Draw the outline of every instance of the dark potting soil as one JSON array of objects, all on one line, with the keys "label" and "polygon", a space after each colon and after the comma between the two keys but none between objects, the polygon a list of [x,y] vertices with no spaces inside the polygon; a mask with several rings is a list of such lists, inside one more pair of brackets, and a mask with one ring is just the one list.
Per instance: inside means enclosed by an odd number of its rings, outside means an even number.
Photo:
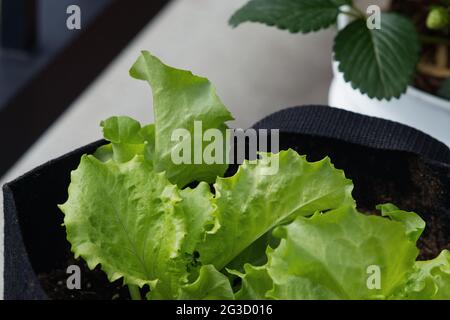
[{"label": "dark potting soil", "polygon": [[75,259],[68,246],[67,253],[67,260],[66,265],[76,265],[80,267],[81,281],[81,289],[69,290],[66,282],[69,276],[66,272],[66,268],[56,269],[48,273],[42,273],[38,275],[41,284],[50,299],[57,300],[129,300],[130,296],[127,287],[122,286],[122,280],[118,280],[112,283],[108,281],[105,273],[97,266],[94,270],[90,270],[85,262],[81,259]]},{"label": "dark potting soil", "polygon": [[[430,30],[426,27],[426,21],[430,7],[434,5],[442,5],[442,0],[393,0],[391,6],[391,10],[402,14],[408,17],[412,20],[420,35],[432,36],[449,37],[450,35],[442,35],[442,32],[438,32]],[[415,87],[432,94],[436,95],[441,87],[444,79],[426,75],[420,72],[415,72],[413,83]],[[424,60],[433,63],[436,49],[435,45],[427,44],[422,44],[422,50],[421,55]],[[448,48],[449,52],[449,60],[447,65],[450,66],[450,48]]]},{"label": "dark potting soil", "polygon": [[[368,214],[380,214],[374,209],[377,204],[390,202],[405,210],[417,212],[428,224],[418,244],[420,251],[419,260],[433,259],[444,249],[450,249],[450,168],[431,165],[415,155],[399,152],[376,150],[331,139],[305,137],[295,134],[280,133],[280,149],[292,148],[300,154],[306,154],[309,161],[317,161],[328,155],[336,167],[345,171],[347,177],[353,180],[355,186],[353,194],[357,201],[359,210]],[[39,276],[42,286],[51,299],[130,299],[128,290],[122,286],[121,280],[109,284],[106,276],[98,267],[91,272],[82,260],[74,260],[68,242],[66,248],[66,256],[60,260],[59,267],[49,272],[40,272]],[[68,290],[66,284],[67,277],[66,267],[75,263],[81,268],[82,280],[81,290]],[[233,175],[238,166],[231,166],[226,176]]]}]

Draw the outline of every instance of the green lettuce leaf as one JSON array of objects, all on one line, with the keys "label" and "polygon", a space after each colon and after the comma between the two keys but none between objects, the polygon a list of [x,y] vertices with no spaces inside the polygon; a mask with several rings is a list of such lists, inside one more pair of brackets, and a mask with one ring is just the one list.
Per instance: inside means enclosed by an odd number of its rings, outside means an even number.
[{"label": "green lettuce leaf", "polygon": [[245,264],[250,264],[253,266],[261,266],[267,263],[267,258],[266,251],[268,247],[274,248],[278,246],[280,240],[272,235],[272,230],[270,230],[262,236],[256,240],[239,254],[230,262],[226,265],[226,269],[229,270],[243,272]]},{"label": "green lettuce leaf", "polygon": [[83,156],[78,169],[72,172],[69,190],[69,198],[66,203],[60,206],[65,215],[64,222],[68,238],[76,257],[82,256],[91,270],[100,264],[111,282],[123,277],[124,284],[142,286],[149,285],[155,298],[176,298],[181,286],[189,282],[188,275],[194,271],[197,265],[193,251],[197,243],[202,240],[208,224],[212,223],[209,186],[203,182],[194,190],[188,189],[181,191],[167,180],[164,173],[157,173],[152,169],[152,165],[141,156],[136,156],[130,161],[123,163],[112,161],[102,162],[91,156]]},{"label": "green lettuce leaf", "polygon": [[[428,261],[415,261],[418,251],[415,244],[423,229],[423,220],[415,213],[402,211],[392,204],[377,206],[388,219],[375,216],[367,216],[359,213],[352,207],[342,207],[324,214],[318,213],[310,218],[299,217],[290,224],[276,228],[274,234],[281,238],[280,245],[274,249],[267,248],[268,261],[266,265],[257,267],[246,265],[244,274],[234,271],[229,271],[242,279],[242,287],[236,294],[236,299],[401,299],[450,299],[450,252],[445,250],[435,259]],[[371,286],[373,273],[379,271],[379,286]]]},{"label": "green lettuce leaf", "polygon": [[[247,274],[242,278],[247,282],[243,288],[247,297],[251,290],[245,289],[256,286],[255,281],[261,281],[262,268],[266,268],[265,289],[272,287],[264,293],[258,291],[258,296],[275,299],[388,299],[401,287],[405,285],[408,276],[414,265],[418,250],[406,234],[404,224],[377,216],[367,216],[359,213],[352,207],[342,207],[324,214],[318,213],[309,218],[299,217],[288,225],[278,227],[273,233],[282,239],[278,248],[268,250],[268,264],[259,268],[258,276]],[[372,267],[378,268],[380,277],[380,286],[369,286]],[[272,281],[272,286],[268,282],[268,276]]]},{"label": "green lettuce leaf", "polygon": [[426,224],[424,220],[420,216],[413,212],[408,212],[401,210],[393,204],[386,204],[378,205],[376,208],[382,212],[382,216],[386,216],[393,220],[398,221],[403,223],[406,230],[406,233],[410,240],[416,243],[420,237],[425,228]]},{"label": "green lettuce leaf", "polygon": [[[261,237],[277,225],[291,221],[298,215],[310,215],[317,211],[324,211],[338,208],[343,205],[355,205],[351,193],[353,186],[352,182],[346,178],[342,171],[335,169],[328,158],[321,161],[312,163],[308,162],[304,156],[299,156],[293,149],[275,154],[259,154],[271,161],[263,161],[253,164],[245,161],[234,176],[229,178],[218,178],[214,186],[216,195],[213,200],[218,226],[215,231],[207,233],[205,241],[199,245],[200,261],[204,264],[213,264],[219,271]],[[278,162],[279,168],[278,173],[274,175],[263,175],[264,170],[273,162]]]},{"label": "green lettuce leaf", "polygon": [[198,279],[193,283],[183,286],[180,291],[179,299],[184,300],[233,300],[235,297],[229,281],[227,277],[216,269],[211,264],[206,266],[202,266]]},{"label": "green lettuce leaf", "polygon": [[104,160],[111,158],[118,162],[126,162],[132,159],[136,155],[146,155],[153,154],[154,144],[154,125],[148,125],[144,127],[137,121],[129,117],[123,116],[119,117],[115,116],[102,121],[100,125],[103,129],[103,134],[105,139],[111,142],[110,146],[106,145],[99,148],[96,153],[97,158]]},{"label": "green lettuce leaf", "polygon": [[[154,134],[155,138],[155,148],[154,163],[156,171],[166,171],[167,176],[170,181],[182,187],[193,181],[204,181],[210,183],[214,182],[217,176],[222,176],[227,168],[228,164],[195,164],[194,152],[199,149],[202,156],[205,145],[200,134],[200,139],[194,139],[195,120],[201,122],[203,132],[209,129],[219,129],[225,138],[226,121],[234,119],[216,94],[216,90],[207,79],[194,75],[190,72],[173,68],[166,65],[144,50],[131,69],[129,74],[134,78],[147,81],[153,90],[153,100],[155,124]],[[183,141],[190,141],[192,153],[190,159],[190,163],[175,164],[172,158],[172,153],[176,150],[182,150]],[[176,129],[186,129],[190,135],[184,135],[177,141],[172,141],[172,135]],[[224,143],[224,150],[228,147]]]},{"label": "green lettuce leaf", "polygon": [[228,272],[241,278],[242,280],[241,288],[239,290],[235,295],[237,300],[263,300],[268,299],[266,294],[269,290],[273,288],[273,282],[271,278],[267,272],[267,268],[264,266],[255,267],[250,264],[244,264],[244,273],[241,273],[235,270],[228,270]]},{"label": "green lettuce leaf", "polygon": [[435,300],[450,300],[450,252],[444,249],[439,256],[434,259],[427,261],[418,261],[415,263],[414,270],[410,276],[405,290],[397,298],[419,300],[426,300],[430,299]]},{"label": "green lettuce leaf", "polygon": [[108,144],[106,144],[99,147],[93,154],[94,157],[103,162],[106,162],[113,159],[113,151],[112,144],[110,143]]}]

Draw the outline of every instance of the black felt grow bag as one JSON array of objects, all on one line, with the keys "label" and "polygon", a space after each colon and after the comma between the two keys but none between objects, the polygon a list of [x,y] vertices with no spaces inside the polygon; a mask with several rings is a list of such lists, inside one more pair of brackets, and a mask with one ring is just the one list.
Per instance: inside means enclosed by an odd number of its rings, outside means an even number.
[{"label": "black felt grow bag", "polygon": [[[450,151],[445,145],[414,129],[389,121],[364,116],[324,106],[307,106],[287,109],[272,115],[255,124],[254,128],[280,129],[280,149],[293,148],[301,154],[307,154],[309,160],[318,160],[328,155],[337,167],[345,170],[347,176],[352,179],[355,185],[354,195],[361,210],[369,212],[379,203],[392,202],[404,209],[418,212],[427,222],[427,228],[420,244],[422,258],[432,258],[438,250],[449,248],[450,240]],[[95,299],[110,299],[114,296],[126,298],[126,294],[120,290],[120,283],[109,284],[101,271],[89,271],[79,262],[73,262],[62,225],[63,215],[56,206],[67,199],[67,188],[70,182],[70,172],[77,167],[82,154],[91,153],[105,141],[98,141],[47,163],[3,186],[5,215],[5,286],[4,299],[45,299],[52,298]],[[61,283],[68,264],[79,263],[82,268],[83,288],[82,293],[60,289],[66,285]]]}]

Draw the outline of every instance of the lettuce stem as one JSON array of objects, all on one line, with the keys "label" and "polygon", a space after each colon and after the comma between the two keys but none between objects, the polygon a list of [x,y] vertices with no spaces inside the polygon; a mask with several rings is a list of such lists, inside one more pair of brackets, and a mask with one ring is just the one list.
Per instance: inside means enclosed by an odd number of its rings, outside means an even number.
[{"label": "lettuce stem", "polygon": [[134,285],[128,285],[129,292],[132,299],[133,300],[142,300],[141,294],[138,286]]}]

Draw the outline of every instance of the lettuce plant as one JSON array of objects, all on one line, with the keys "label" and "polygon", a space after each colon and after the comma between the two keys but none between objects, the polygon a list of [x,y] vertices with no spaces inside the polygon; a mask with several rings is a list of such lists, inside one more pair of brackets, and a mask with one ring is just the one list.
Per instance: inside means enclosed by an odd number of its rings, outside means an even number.
[{"label": "lettuce plant", "polygon": [[[267,161],[244,162],[232,177],[224,177],[225,165],[174,165],[170,160],[170,152],[177,144],[169,139],[171,129],[182,127],[192,130],[192,121],[201,119],[206,127],[224,130],[231,116],[216,94],[210,82],[189,72],[169,67],[147,52],[143,52],[130,71],[133,77],[148,81],[153,89],[155,123],[143,126],[129,117],[112,117],[102,122],[104,136],[110,143],[101,147],[92,155],[83,155],[77,169],[72,172],[68,201],[61,205],[68,240],[75,256],[83,258],[91,270],[99,264],[111,282],[121,278],[134,299],[142,299],[143,287],[148,287],[146,299],[349,299],[450,298],[450,252],[444,251],[435,260],[418,262],[416,243],[426,224],[416,213],[402,211],[389,203],[379,207],[384,217],[364,215],[356,211],[356,204],[351,194],[353,183],[326,158],[317,162],[309,162],[293,150],[259,154],[264,158],[278,158],[279,170],[277,175],[263,175]],[[370,265],[379,268],[380,285],[375,289],[367,285],[367,269]]]}]

